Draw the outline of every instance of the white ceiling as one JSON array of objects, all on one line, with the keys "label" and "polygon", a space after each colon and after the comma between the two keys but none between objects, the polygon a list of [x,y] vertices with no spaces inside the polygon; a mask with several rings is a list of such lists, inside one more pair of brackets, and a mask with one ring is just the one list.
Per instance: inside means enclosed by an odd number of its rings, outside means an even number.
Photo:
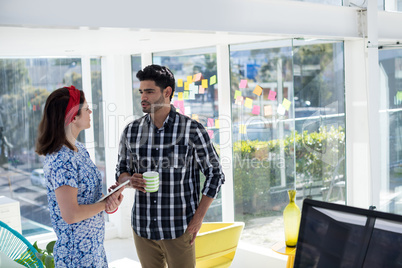
[{"label": "white ceiling", "polygon": [[91,28],[87,27],[73,28],[45,28],[11,27],[0,27],[0,56],[69,56],[92,55],[123,54],[134,54],[146,52],[154,52],[213,46],[220,44],[233,44],[286,38],[285,36],[265,35],[239,34],[219,32],[181,31],[159,31],[143,29],[113,28]]}]

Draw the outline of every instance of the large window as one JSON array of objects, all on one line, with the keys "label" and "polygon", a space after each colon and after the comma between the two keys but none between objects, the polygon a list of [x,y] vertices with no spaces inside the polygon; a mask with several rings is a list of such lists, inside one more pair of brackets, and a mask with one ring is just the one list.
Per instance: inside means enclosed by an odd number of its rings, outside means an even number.
[{"label": "large window", "polygon": [[[196,120],[205,126],[219,154],[219,120],[217,70],[216,53],[214,48],[199,49],[180,51],[157,53],[153,55],[153,63],[166,66],[174,73],[176,81],[176,88],[172,103],[180,113],[184,114]],[[213,202],[205,217],[205,221],[222,221],[221,193],[218,198]],[[205,178],[201,172],[201,189]]]},{"label": "large window", "polygon": [[234,45],[230,47],[232,116],[233,124],[233,152],[235,215],[235,220],[247,222],[241,239],[254,244],[269,246],[284,238],[282,212],[288,202],[287,189],[297,189],[297,202],[301,208],[301,201],[305,198],[310,198],[333,202],[345,203],[345,139],[343,42],[311,42],[292,40],[282,40],[256,44]]},{"label": "large window", "polygon": [[[22,232],[24,236],[36,235],[52,231],[48,207],[45,183],[43,173],[43,156],[38,156],[35,152],[35,144],[37,137],[37,129],[42,116],[44,105],[47,98],[52,91],[60,87],[73,85],[82,90],[82,69],[81,58],[45,58],[9,59],[0,59],[0,185],[0,196],[5,196],[20,202]],[[94,151],[96,164],[104,176],[105,172],[105,161],[103,129],[103,108],[100,65],[100,59],[91,59],[90,67],[92,92],[86,92],[87,98],[91,95],[92,101],[90,105],[93,112],[93,127],[95,135],[88,141],[94,141],[89,149]],[[85,133],[83,130],[78,137],[79,141],[85,142]]]},{"label": "large window", "polygon": [[381,162],[381,180],[380,203],[380,209],[393,213],[402,214],[402,49],[384,49],[379,51],[380,82],[381,88],[379,95],[381,108],[380,112],[381,148],[382,152],[379,158]]}]

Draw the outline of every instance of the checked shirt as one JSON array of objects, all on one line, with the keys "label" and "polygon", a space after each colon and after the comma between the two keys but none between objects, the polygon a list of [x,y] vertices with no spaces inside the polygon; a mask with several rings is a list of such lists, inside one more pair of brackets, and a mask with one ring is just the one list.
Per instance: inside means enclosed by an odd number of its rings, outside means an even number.
[{"label": "checked shirt", "polygon": [[[132,227],[138,236],[154,240],[173,239],[180,237],[184,233],[198,206],[201,194],[212,198],[216,198],[224,181],[224,177],[218,156],[206,130],[200,123],[176,112],[175,106],[171,106],[171,110],[162,127],[158,130],[153,123],[149,114],[138,119],[126,126],[120,139],[118,162],[116,169],[116,179],[124,172],[131,174],[138,173],[142,174],[147,171],[155,171],[159,172],[160,181],[159,190],[153,193],[144,193],[136,190],[134,204],[132,210]],[[205,175],[206,180],[200,192],[200,170]]]}]

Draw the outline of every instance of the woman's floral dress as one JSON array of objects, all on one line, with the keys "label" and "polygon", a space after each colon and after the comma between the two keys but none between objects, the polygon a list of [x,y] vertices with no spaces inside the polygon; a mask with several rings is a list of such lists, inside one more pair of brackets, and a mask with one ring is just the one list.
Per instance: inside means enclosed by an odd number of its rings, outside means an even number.
[{"label": "woman's floral dress", "polygon": [[57,240],[54,249],[54,258],[56,267],[65,267],[69,268],[78,267],[108,267],[104,248],[103,244],[104,240],[104,217],[102,212],[92,217],[77,223],[71,224],[67,224],[62,218],[55,194],[55,190],[60,186],[67,185],[78,189],[77,199],[79,204],[92,204],[102,196],[102,180],[100,172],[91,160],[89,154],[85,148],[81,143],[77,142],[78,153],[64,146],[57,152],[47,155],[45,159],[44,168],[45,177],[47,181],[47,192],[50,215],[53,228],[57,236]]}]

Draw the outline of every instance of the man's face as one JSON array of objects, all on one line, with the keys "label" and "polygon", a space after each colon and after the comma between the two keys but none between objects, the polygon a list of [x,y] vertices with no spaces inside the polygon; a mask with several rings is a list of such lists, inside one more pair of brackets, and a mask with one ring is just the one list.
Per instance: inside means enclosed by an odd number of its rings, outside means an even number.
[{"label": "man's face", "polygon": [[154,81],[149,80],[145,80],[140,82],[140,87],[139,91],[141,95],[141,103],[142,109],[144,113],[154,113],[166,105],[170,105],[169,104],[166,100],[162,91],[160,87],[156,86]]}]

